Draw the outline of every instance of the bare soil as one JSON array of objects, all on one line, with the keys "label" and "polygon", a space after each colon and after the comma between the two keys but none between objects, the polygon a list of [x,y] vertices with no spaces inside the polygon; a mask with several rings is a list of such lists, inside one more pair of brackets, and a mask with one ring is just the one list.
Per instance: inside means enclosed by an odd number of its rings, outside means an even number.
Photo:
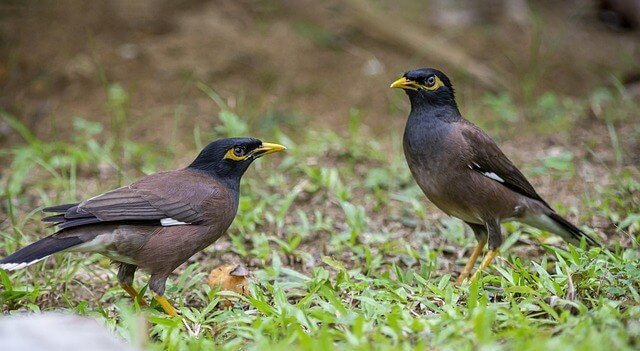
[{"label": "bare soil", "polygon": [[[190,0],[175,2],[161,0],[93,2],[78,0],[11,2],[1,6],[0,106],[17,116],[43,136],[66,135],[71,131],[68,119],[77,116],[109,123],[110,115],[106,102],[105,83],[121,83],[132,95],[128,130],[137,138],[159,141],[171,131],[176,107],[182,106],[181,130],[190,135],[195,124],[208,128],[216,124],[216,105],[195,87],[194,81],[201,81],[210,86],[248,119],[258,120],[271,113],[281,117],[280,123],[345,129],[351,108],[361,109],[365,117],[364,124],[375,133],[402,128],[407,103],[387,86],[400,72],[416,66],[438,66],[454,77],[462,106],[475,103],[486,91],[486,87],[449,64],[379,40],[355,22],[347,2]],[[583,96],[598,86],[612,85],[612,80],[640,71],[640,37],[634,32],[612,32],[597,20],[595,8],[590,2],[571,1],[560,4],[550,1],[537,2],[531,10],[535,15],[528,26],[515,23],[509,16],[486,15],[481,11],[469,25],[439,25],[447,12],[436,2],[430,6],[405,1],[377,3],[375,7],[388,16],[390,27],[395,21],[408,22],[443,41],[462,48],[473,58],[488,65],[509,82],[514,96],[526,99],[527,91],[537,93],[551,91],[574,96]],[[482,116],[469,117],[482,120]]]}]

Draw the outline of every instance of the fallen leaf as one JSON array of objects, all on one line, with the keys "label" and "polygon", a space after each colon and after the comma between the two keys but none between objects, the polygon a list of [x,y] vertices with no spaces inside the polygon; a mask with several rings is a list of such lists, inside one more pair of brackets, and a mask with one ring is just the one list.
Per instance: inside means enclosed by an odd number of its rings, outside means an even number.
[{"label": "fallen leaf", "polygon": [[[250,273],[246,267],[239,265],[226,264],[215,268],[211,271],[208,277],[208,284],[214,289],[218,288],[222,291],[231,291],[239,294],[246,295],[249,293],[247,283],[247,279]],[[221,306],[226,307],[232,306],[234,304],[227,298],[222,296]]]}]

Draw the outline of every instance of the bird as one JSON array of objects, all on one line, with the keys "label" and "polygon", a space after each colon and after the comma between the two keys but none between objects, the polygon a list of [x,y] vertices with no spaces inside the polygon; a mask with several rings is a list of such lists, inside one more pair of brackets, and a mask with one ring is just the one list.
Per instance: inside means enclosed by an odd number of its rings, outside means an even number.
[{"label": "bird", "polygon": [[[117,276],[120,286],[135,300],[139,293],[133,286],[134,274],[138,268],[150,274],[148,286],[157,302],[168,316],[176,316],[177,312],[164,296],[166,280],[173,271],[193,255],[210,245],[225,233],[237,214],[241,178],[253,161],[263,156],[285,150],[284,146],[273,143],[267,143],[255,138],[228,138],[214,141],[204,147],[192,163],[185,168],[148,175],[129,185],[121,187],[80,202],[43,208],[43,212],[53,214],[41,219],[58,229],[55,233],[23,248],[0,261],[0,269],[11,271],[26,267],[59,252],[83,252],[100,253],[119,265]],[[138,300],[142,306],[147,303],[141,296]]]},{"label": "bird", "polygon": [[598,242],[557,213],[538,193],[522,173],[507,157],[488,134],[462,116],[458,108],[451,80],[441,71],[433,68],[422,68],[407,71],[389,87],[404,90],[409,99],[411,108],[403,133],[403,151],[412,176],[429,200],[437,207],[448,215],[459,218],[471,228],[478,243],[455,283],[459,286],[468,276],[488,242],[488,250],[479,268],[468,282],[476,281],[479,272],[489,266],[503,242],[501,222],[517,221],[558,235],[568,242],[577,245],[583,240],[590,246],[601,246]]}]

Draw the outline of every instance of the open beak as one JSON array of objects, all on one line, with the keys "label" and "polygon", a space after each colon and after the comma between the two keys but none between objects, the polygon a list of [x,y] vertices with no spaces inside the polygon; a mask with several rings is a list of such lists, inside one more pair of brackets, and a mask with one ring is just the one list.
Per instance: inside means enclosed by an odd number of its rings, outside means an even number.
[{"label": "open beak", "polygon": [[262,145],[254,150],[253,153],[254,158],[258,158],[263,156],[269,154],[286,150],[286,147],[278,144],[272,143],[262,143]]},{"label": "open beak", "polygon": [[406,89],[413,90],[417,90],[421,87],[418,83],[408,79],[405,77],[401,77],[392,83],[390,87],[393,88]]}]

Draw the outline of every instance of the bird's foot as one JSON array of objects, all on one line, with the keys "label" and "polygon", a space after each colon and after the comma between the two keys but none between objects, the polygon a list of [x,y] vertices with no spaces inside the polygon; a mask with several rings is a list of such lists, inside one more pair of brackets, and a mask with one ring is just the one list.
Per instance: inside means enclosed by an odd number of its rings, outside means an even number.
[{"label": "bird's foot", "polygon": [[[122,289],[126,291],[131,297],[131,298],[135,300],[137,299],[139,294],[131,285],[125,284],[121,284]],[[139,305],[142,306],[146,306],[147,304],[146,300],[144,296],[141,296],[139,300]]]},{"label": "bird's foot", "polygon": [[178,316],[178,313],[173,306],[169,303],[167,299],[160,295],[154,292],[153,294],[154,298],[160,305],[163,309],[166,314],[172,317]]},{"label": "bird's foot", "polygon": [[483,240],[479,241],[478,245],[476,246],[462,272],[454,284],[460,286],[470,273],[473,267],[478,258],[487,242],[486,238]]},{"label": "bird's foot", "polygon": [[481,271],[489,266],[495,257],[498,253],[498,252],[497,248],[496,250],[488,250],[487,254],[482,262],[480,267],[473,275],[470,280],[470,284],[477,280],[478,277],[480,272]]}]

